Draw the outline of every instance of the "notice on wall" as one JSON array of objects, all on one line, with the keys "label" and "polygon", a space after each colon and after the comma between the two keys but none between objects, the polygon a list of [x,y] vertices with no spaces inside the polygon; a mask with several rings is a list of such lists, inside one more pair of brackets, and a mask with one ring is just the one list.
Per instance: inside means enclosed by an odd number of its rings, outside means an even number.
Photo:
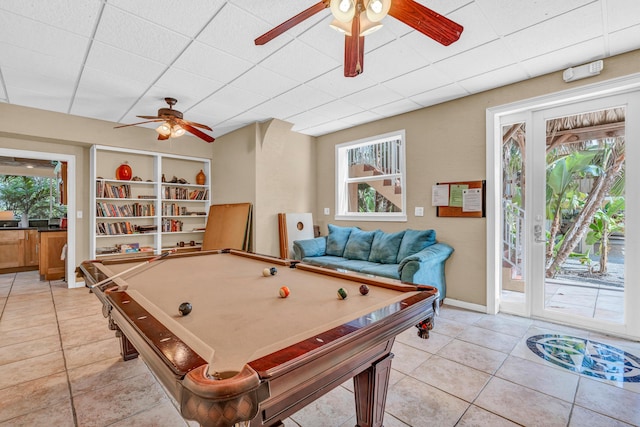
[{"label": "notice on wall", "polygon": [[437,185],[432,185],[432,206],[448,206],[449,202],[449,184],[441,184]]},{"label": "notice on wall", "polygon": [[463,190],[469,189],[469,186],[465,184],[450,184],[449,207],[463,207]]},{"label": "notice on wall", "polygon": [[472,188],[470,189],[462,189],[462,212],[478,212],[482,211],[482,188]]}]

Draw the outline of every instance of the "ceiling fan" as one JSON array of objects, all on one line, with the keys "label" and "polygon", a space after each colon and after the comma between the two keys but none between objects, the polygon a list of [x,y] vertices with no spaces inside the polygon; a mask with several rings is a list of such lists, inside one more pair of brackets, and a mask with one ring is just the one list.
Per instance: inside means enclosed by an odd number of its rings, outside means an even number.
[{"label": "ceiling fan", "polygon": [[345,52],[344,73],[345,77],[355,77],[363,72],[364,46],[364,36],[370,34],[381,27],[380,22],[386,15],[390,15],[440,43],[447,46],[458,40],[463,30],[462,26],[412,0],[322,0],[255,39],[255,45],[263,45],[298,24],[329,7],[335,19],[329,26],[345,34]]},{"label": "ceiling fan", "polygon": [[165,101],[169,106],[169,108],[160,108],[156,116],[137,116],[137,117],[149,120],[132,124],[117,126],[114,128],[119,128],[154,122],[163,122],[156,130],[158,133],[158,140],[164,140],[182,136],[187,131],[209,143],[213,142],[215,139],[196,128],[200,128],[212,131],[210,127],[205,125],[189,121],[183,119],[183,113],[172,108],[178,101],[174,98],[166,97]]}]

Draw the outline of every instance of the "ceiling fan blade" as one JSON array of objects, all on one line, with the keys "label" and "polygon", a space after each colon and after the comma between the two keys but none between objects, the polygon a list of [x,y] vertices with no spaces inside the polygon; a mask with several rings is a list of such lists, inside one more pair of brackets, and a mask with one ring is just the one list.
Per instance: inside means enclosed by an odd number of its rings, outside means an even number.
[{"label": "ceiling fan blade", "polygon": [[300,23],[330,6],[330,0],[323,0],[291,18],[275,27],[266,33],[255,39],[255,45],[263,45]]},{"label": "ceiling fan blade", "polygon": [[363,72],[364,52],[364,36],[358,36],[360,33],[360,20],[357,15],[352,21],[351,35],[345,35],[345,49],[344,72],[344,77],[355,77]]},{"label": "ceiling fan blade", "polygon": [[207,130],[212,131],[213,129],[206,125],[191,121],[189,121],[178,119],[179,120],[175,120],[182,126],[184,124],[188,124],[192,126],[201,128]]},{"label": "ceiling fan blade", "polygon": [[165,121],[162,119],[158,119],[156,120],[150,120],[142,122],[135,123],[123,125],[117,126],[113,128],[120,128],[142,124],[150,123],[154,122],[158,122]]},{"label": "ceiling fan blade", "polygon": [[209,143],[214,142],[215,138],[206,134],[203,132],[192,126],[186,122],[185,122],[180,125],[185,129],[185,130],[202,139]]},{"label": "ceiling fan blade", "polygon": [[162,117],[158,116],[145,116],[137,115],[139,116],[135,116],[137,117],[145,119],[162,119]]},{"label": "ceiling fan blade", "polygon": [[458,40],[463,30],[462,26],[412,0],[393,0],[390,8],[388,14],[442,44],[447,46]]}]

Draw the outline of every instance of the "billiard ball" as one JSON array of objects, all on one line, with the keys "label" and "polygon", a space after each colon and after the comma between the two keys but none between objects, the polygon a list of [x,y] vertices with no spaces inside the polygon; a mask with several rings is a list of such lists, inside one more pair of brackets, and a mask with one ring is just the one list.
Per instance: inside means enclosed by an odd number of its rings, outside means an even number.
[{"label": "billiard ball", "polygon": [[342,300],[346,299],[348,295],[346,290],[343,288],[339,288],[337,292],[338,297]]},{"label": "billiard ball", "polygon": [[274,267],[270,267],[272,268],[264,268],[262,272],[263,276],[267,277],[271,275],[276,275],[277,273],[277,269]]},{"label": "billiard ball", "polygon": [[369,287],[366,285],[364,284],[359,287],[360,294],[361,293],[363,295],[367,295],[369,292]]},{"label": "billiard ball", "polygon": [[282,286],[279,290],[279,294],[281,298],[286,298],[290,295],[290,291],[288,287],[286,286]]},{"label": "billiard ball", "polygon": [[181,303],[178,309],[181,315],[184,316],[188,315],[192,311],[192,307],[191,303],[187,302],[182,302],[184,303]]}]

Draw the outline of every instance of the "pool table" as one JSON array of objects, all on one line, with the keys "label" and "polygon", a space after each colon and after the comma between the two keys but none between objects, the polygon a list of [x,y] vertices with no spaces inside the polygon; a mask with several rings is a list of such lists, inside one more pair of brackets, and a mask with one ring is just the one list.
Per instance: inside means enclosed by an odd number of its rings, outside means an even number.
[{"label": "pool table", "polygon": [[[79,266],[87,284],[103,304],[103,313],[120,338],[122,355],[125,360],[140,356],[177,401],[184,418],[195,420],[204,426],[229,426],[245,420],[251,426],[281,426],[284,419],[350,378],[354,380],[356,414],[358,427],[382,426],[392,354],[391,349],[396,336],[410,327],[417,326],[419,336],[427,338],[439,306],[437,288],[307,265],[293,261],[234,250],[222,250],[170,255],[146,264],[139,259],[106,259],[85,261]],[[177,309],[184,302],[190,302],[193,310],[185,316]],[[288,297],[282,298],[279,291],[284,285],[291,291]],[[337,295],[340,287],[348,293],[343,300]],[[363,284],[369,288],[368,294],[362,295],[359,289]],[[274,275],[262,272],[273,267],[277,270]]]}]

